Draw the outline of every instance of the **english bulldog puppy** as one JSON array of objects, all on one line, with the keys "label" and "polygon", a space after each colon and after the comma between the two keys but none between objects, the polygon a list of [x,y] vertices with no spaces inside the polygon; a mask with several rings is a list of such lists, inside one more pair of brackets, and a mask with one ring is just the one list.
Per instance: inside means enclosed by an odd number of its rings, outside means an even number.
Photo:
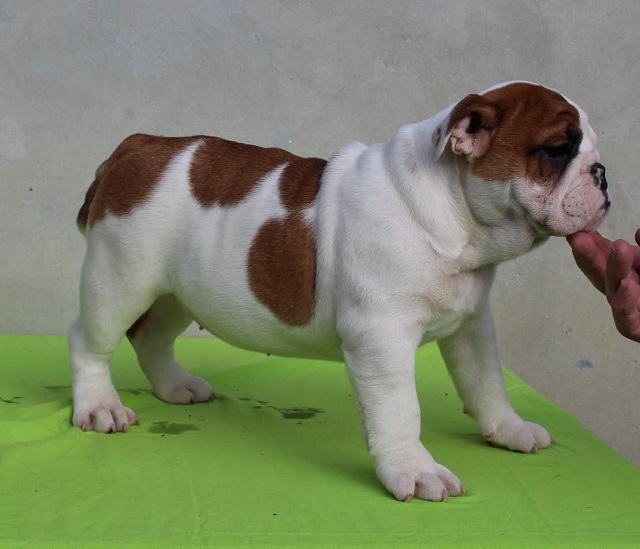
[{"label": "english bulldog puppy", "polygon": [[369,146],[356,141],[338,149],[329,160],[302,158],[283,150],[237,143],[214,137],[159,137],[136,134],[124,140],[98,170],[77,219],[86,237],[86,254],[81,275],[79,316],[68,330],[74,401],[73,424],[82,429],[108,433],[126,430],[138,421],[134,412],[122,404],[110,378],[109,359],[126,333],[156,396],[170,403],[198,403],[214,398],[210,384],[186,372],[174,359],[174,340],[193,320],[229,344],[261,353],[346,362],[361,418],[361,428],[381,482],[397,500],[423,499],[439,502],[465,493],[461,482],[448,468],[436,462],[420,440],[420,411],[415,382],[416,348],[435,339],[467,412],[490,444],[526,453],[549,447],[553,441],[544,427],[522,420],[507,401],[488,297],[497,264],[519,256],[551,237],[597,229],[611,204],[595,135],[584,112],[574,102],[544,86],[514,81],[466,97],[427,120],[401,127],[388,142]]}]

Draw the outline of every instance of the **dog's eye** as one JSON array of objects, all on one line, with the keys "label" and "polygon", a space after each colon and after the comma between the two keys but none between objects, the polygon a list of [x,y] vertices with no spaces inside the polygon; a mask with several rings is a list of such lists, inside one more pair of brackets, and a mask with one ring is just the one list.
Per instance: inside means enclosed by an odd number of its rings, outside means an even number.
[{"label": "dog's eye", "polygon": [[571,143],[567,142],[566,143],[556,144],[546,144],[541,147],[541,151],[547,156],[554,159],[564,157],[569,155],[571,151]]}]

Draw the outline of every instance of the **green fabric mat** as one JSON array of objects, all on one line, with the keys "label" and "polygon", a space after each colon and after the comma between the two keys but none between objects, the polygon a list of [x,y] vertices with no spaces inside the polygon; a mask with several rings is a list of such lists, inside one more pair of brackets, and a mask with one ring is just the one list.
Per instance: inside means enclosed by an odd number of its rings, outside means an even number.
[{"label": "green fabric mat", "polygon": [[179,340],[176,356],[189,371],[210,381],[219,398],[214,402],[190,406],[169,405],[153,397],[128,344],[123,344],[112,361],[113,378],[124,403],[136,410],[141,423],[125,434],[106,435],[82,432],[70,426],[72,407],[65,339],[52,337],[0,336],[0,547],[312,547],[418,546],[511,547],[640,545],[640,472],[580,426],[575,419],[542,397],[512,375],[505,373],[511,401],[524,418],[546,425],[558,444],[536,455],[523,455],[486,446],[474,422],[465,416],[434,344],[418,351],[417,373],[423,420],[423,438],[432,454],[461,478],[469,495],[438,504],[415,500],[407,504],[396,502],[379,484],[358,432],[357,417],[343,364],[277,358],[240,351],[215,340]]}]

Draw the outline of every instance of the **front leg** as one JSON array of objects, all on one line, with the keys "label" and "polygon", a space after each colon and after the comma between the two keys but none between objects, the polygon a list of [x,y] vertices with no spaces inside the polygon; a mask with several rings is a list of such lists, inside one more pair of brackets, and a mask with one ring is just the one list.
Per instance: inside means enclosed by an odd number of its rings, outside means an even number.
[{"label": "front leg", "polygon": [[[444,501],[449,496],[463,495],[464,490],[459,480],[445,467],[436,462],[420,441],[420,412],[415,383],[415,357],[419,336],[411,337],[407,331],[386,326],[355,330],[349,329],[347,334],[343,334],[343,349],[351,381],[356,395],[361,416],[361,425],[368,449],[375,461],[377,475],[389,492],[401,501],[408,501],[413,497],[435,501]],[[354,324],[362,326],[361,321]]]},{"label": "front leg", "polygon": [[553,442],[548,432],[538,424],[523,421],[508,402],[496,346],[495,331],[489,304],[485,303],[479,315],[467,319],[457,332],[438,341],[441,353],[467,413],[479,422],[484,438],[492,445],[526,453],[549,447]]}]

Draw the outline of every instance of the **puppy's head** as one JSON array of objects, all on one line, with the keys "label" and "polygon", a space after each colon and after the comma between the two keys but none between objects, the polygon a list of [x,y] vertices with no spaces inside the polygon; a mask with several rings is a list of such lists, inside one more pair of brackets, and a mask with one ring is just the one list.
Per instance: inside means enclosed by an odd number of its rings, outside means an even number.
[{"label": "puppy's head", "polygon": [[596,135],[588,123],[586,114],[576,105],[558,93],[538,85],[520,82],[502,85],[479,95],[469,95],[454,106],[448,118],[433,134],[436,160],[443,155],[449,145],[463,176],[466,198],[475,217],[482,223],[498,222],[503,214],[523,215],[540,236],[568,235],[580,230],[593,231],[600,225],[610,205],[604,167],[600,162]]}]

